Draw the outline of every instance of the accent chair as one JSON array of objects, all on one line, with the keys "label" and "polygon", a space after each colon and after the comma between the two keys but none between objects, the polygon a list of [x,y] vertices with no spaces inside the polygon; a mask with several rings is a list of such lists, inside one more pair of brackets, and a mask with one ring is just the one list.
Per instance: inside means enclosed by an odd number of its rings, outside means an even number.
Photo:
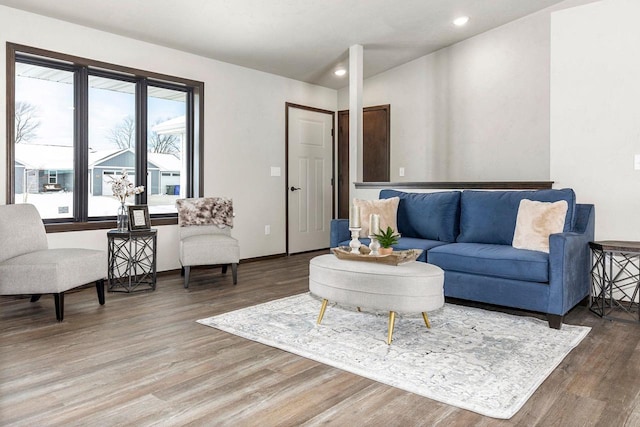
[{"label": "accent chair", "polygon": [[237,285],[237,265],[239,261],[239,242],[231,236],[231,229],[233,225],[233,209],[231,199],[219,197],[204,197],[202,198],[179,199],[175,202],[178,210],[180,244],[179,251],[180,261],[184,278],[184,288],[188,288],[190,279],[190,270],[192,266],[222,265],[222,274],[226,273],[228,265],[232,265],[233,285]]},{"label": "accent chair", "polygon": [[42,294],[53,294],[57,321],[62,321],[64,312],[64,293],[69,290],[95,281],[100,306],[105,304],[104,281],[107,271],[107,251],[76,248],[49,249],[45,228],[39,213],[35,206],[31,204],[0,205],[0,244],[2,248],[0,252],[0,295],[31,295],[31,302],[34,303],[39,300]]}]

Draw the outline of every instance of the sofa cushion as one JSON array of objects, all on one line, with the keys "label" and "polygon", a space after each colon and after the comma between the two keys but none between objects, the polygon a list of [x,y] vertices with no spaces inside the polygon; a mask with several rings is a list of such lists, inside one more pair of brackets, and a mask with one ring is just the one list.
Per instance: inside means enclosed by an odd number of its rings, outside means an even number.
[{"label": "sofa cushion", "polygon": [[428,256],[429,263],[437,265],[446,271],[452,271],[518,280],[545,283],[549,281],[549,269],[548,265],[549,255],[543,252],[512,248],[513,246],[471,243],[454,243],[436,247],[430,250]]},{"label": "sofa cushion", "polygon": [[450,242],[455,242],[459,231],[460,197],[460,191],[453,191],[429,193],[408,193],[395,190],[380,190],[380,200],[395,197],[400,197],[397,215],[398,232],[404,237],[410,237]]},{"label": "sofa cushion", "polygon": [[353,199],[353,205],[359,208],[360,214],[360,225],[361,223],[360,237],[367,237],[370,233],[369,222],[371,214],[379,214],[379,224],[380,230],[385,230],[390,226],[395,232],[398,228],[397,223],[397,212],[399,200],[397,197],[383,200],[369,200]]},{"label": "sofa cushion", "polygon": [[484,243],[504,245],[511,245],[513,240],[519,204],[522,199],[546,202],[567,201],[568,209],[564,224],[563,231],[572,231],[574,223],[575,201],[575,194],[572,189],[563,189],[559,190],[513,191],[479,191],[467,190],[461,194],[460,233],[456,242],[471,243]]},{"label": "sofa cushion", "polygon": [[567,202],[563,200],[556,202],[541,202],[524,199],[520,201],[512,247],[520,249],[538,250],[549,253],[549,235],[562,232],[567,210]]}]

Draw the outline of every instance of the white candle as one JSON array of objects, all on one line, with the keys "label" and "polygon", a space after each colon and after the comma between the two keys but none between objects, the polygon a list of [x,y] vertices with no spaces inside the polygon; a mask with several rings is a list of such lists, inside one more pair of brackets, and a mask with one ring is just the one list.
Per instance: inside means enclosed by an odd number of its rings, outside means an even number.
[{"label": "white candle", "polygon": [[379,234],[380,230],[379,222],[380,218],[378,214],[371,214],[369,220],[370,235]]},{"label": "white candle", "polygon": [[350,210],[349,227],[352,228],[359,228],[361,227],[360,220],[360,210],[359,206],[352,206]]}]

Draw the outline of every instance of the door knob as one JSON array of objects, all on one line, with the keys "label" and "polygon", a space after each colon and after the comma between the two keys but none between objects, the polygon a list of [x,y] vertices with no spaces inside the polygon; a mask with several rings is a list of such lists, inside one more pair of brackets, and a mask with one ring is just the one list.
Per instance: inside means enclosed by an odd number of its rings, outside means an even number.
[{"label": "door knob", "polygon": [[301,190],[302,189],[297,187],[291,186],[290,188],[290,192],[291,190],[292,192],[297,190]]}]

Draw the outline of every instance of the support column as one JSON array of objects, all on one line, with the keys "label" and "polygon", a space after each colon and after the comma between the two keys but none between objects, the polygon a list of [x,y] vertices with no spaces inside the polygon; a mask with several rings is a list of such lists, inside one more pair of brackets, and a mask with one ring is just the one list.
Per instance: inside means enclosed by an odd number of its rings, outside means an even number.
[{"label": "support column", "polygon": [[362,98],[363,88],[363,46],[359,45],[354,45],[349,48],[349,164],[350,200],[355,196],[355,187],[354,182],[361,182],[363,175],[363,104]]}]

